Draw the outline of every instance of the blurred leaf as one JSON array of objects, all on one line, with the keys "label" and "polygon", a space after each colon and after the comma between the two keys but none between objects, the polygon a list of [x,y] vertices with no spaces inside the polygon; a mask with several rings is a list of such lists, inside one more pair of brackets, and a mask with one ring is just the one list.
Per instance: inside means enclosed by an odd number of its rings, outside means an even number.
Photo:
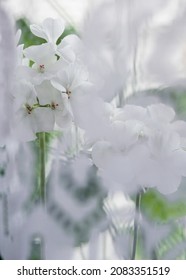
[{"label": "blurred leaf", "polygon": [[145,194],[143,194],[141,201],[141,209],[142,213],[146,215],[148,218],[156,221],[165,222],[178,218],[182,217],[186,215],[186,201],[185,199],[172,202],[164,196],[159,193],[158,191],[154,190],[150,189],[152,190],[148,190]]},{"label": "blurred leaf", "polygon": [[184,226],[181,225],[181,223],[177,222],[172,225],[172,226],[170,234],[160,242],[157,247],[156,251],[158,259],[185,259],[186,257],[186,241],[185,230]]}]

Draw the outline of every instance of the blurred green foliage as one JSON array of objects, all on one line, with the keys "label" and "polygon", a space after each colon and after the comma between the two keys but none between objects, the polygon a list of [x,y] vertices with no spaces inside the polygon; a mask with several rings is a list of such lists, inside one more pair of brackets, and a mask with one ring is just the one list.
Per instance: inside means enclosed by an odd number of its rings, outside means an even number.
[{"label": "blurred green foliage", "polygon": [[146,192],[146,193],[142,195],[141,202],[141,210],[143,214],[151,220],[153,220],[159,222],[168,222],[174,219],[180,218],[185,216],[186,214],[186,199],[184,198],[173,201],[164,196],[157,191],[152,189],[151,189]]}]

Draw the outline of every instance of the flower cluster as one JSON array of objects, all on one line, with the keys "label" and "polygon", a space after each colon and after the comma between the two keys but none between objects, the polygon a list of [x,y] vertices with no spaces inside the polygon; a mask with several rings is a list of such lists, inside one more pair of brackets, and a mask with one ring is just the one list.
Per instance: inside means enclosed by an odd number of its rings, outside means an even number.
[{"label": "flower cluster", "polygon": [[[47,41],[40,45],[36,45],[26,48],[22,45],[17,46],[17,63],[16,80],[13,91],[15,116],[14,123],[14,132],[19,140],[26,141],[34,140],[36,132],[44,132],[53,131],[56,126],[63,129],[70,127],[73,119],[73,111],[71,107],[71,103],[73,99],[88,83],[88,75],[78,56],[74,51],[74,45],[81,44],[80,39],[75,35],[69,35],[60,41],[63,32],[65,27],[64,20],[48,18],[40,25],[31,25],[31,30],[33,34]],[[18,32],[17,37],[17,41],[19,41],[20,34]]]},{"label": "flower cluster", "polygon": [[123,108],[115,110],[106,133],[103,134],[102,140],[97,142],[93,147],[92,154],[93,160],[99,169],[102,176],[106,179],[107,183],[110,182],[107,186],[111,183],[113,188],[114,185],[130,194],[135,192],[142,188],[156,187],[161,193],[166,194],[176,191],[180,184],[182,176],[186,176],[186,165],[185,136],[184,132],[186,128],[186,123],[183,121],[173,121],[175,117],[175,111],[170,107],[160,103],[148,106],[147,108],[133,105],[127,105]]}]

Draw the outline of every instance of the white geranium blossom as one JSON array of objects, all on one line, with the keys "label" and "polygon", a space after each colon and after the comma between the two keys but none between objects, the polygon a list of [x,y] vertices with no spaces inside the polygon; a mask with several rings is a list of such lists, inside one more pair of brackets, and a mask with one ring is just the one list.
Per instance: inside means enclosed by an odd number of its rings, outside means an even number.
[{"label": "white geranium blossom", "polygon": [[74,51],[72,49],[66,38],[67,37],[66,35],[65,40],[62,40],[58,45],[57,42],[58,40],[63,33],[65,29],[65,22],[61,19],[46,18],[40,25],[38,25],[34,24],[30,26],[31,32],[35,35],[46,40],[47,42],[52,44],[53,48],[55,49],[55,53],[57,54],[63,59],[68,62],[72,62],[74,61],[76,56]]},{"label": "white geranium blossom", "polygon": [[67,128],[71,125],[72,117],[68,109],[67,99],[66,95],[62,96],[60,92],[54,88],[52,86],[47,80],[41,84],[35,87],[28,83],[22,83],[17,86],[14,95],[15,124],[14,129],[14,133],[19,140],[24,141],[30,141],[35,139],[36,137],[35,133],[40,132],[54,131],[55,124],[64,129]]},{"label": "white geranium blossom", "polygon": [[58,90],[53,87],[50,82],[46,81],[41,84],[42,85],[36,86],[36,88],[37,96],[39,100],[39,104],[42,106],[46,105],[46,104],[50,106],[48,109],[46,122],[49,119],[51,119],[53,124],[55,123],[60,127],[64,129],[70,126],[72,119],[71,113],[68,109],[68,98],[65,94],[61,94]]},{"label": "white geranium blossom", "polygon": [[[53,131],[56,125],[64,129],[71,126],[72,119],[71,106],[75,108],[78,98],[84,94],[85,88],[89,85],[88,80],[88,74],[83,67],[79,57],[77,57],[78,62],[72,63],[76,58],[75,52],[75,45],[81,45],[80,40],[76,35],[69,35],[58,44],[58,40],[65,29],[64,21],[48,18],[40,25],[31,25],[31,31],[35,35],[48,41],[44,44],[31,46],[25,49],[23,45],[18,46],[18,58],[16,76],[16,88],[14,96],[16,132],[17,136],[24,141],[29,141],[36,138],[35,134],[38,132]],[[21,34],[18,30],[16,37],[18,42]],[[21,136],[25,128],[26,132],[23,138]],[[82,98],[78,106],[82,105]],[[24,60],[29,62],[25,65]],[[55,87],[51,86],[50,80]],[[70,99],[71,107],[68,99]]]},{"label": "white geranium blossom", "polygon": [[66,93],[69,99],[72,99],[76,97],[77,92],[81,91],[81,89],[85,88],[89,85],[88,80],[88,73],[84,68],[83,66],[77,64],[72,63],[63,70],[58,73],[56,78],[52,79],[52,83],[54,87],[63,92]]},{"label": "white geranium blossom", "polygon": [[25,49],[24,52],[25,57],[29,59],[30,61],[34,62],[32,68],[24,66],[22,68],[21,75],[25,76],[25,78],[29,79],[32,83],[37,85],[41,83],[45,80],[49,80],[53,78],[57,73],[64,65],[64,61],[58,60],[56,55],[55,54],[55,50],[52,45],[52,44],[48,43],[36,46],[32,46]]},{"label": "white geranium blossom", "polygon": [[128,105],[122,109],[117,110],[105,137],[93,146],[92,155],[93,160],[99,169],[103,177],[119,183],[121,188],[125,189],[128,193],[137,191],[141,187],[155,187],[162,193],[167,194],[176,191],[180,184],[182,176],[186,176],[186,151],[183,150],[182,139],[186,137],[182,132],[179,136],[180,128],[186,125],[184,122],[173,122],[175,115],[174,109],[162,104],[154,104],[145,108],[138,106]]},{"label": "white geranium blossom", "polygon": [[43,131],[51,131],[54,125],[52,121],[48,116],[48,108],[34,108],[37,103],[38,103],[35,89],[34,89],[33,85],[26,83],[22,83],[17,86],[15,93],[14,101],[15,119],[14,130],[13,132],[18,139],[22,141],[30,141],[36,139],[35,133]]}]

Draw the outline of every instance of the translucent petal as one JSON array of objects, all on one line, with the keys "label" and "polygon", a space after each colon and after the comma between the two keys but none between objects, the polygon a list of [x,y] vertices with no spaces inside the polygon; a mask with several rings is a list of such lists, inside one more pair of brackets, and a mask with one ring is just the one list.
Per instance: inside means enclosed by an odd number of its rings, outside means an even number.
[{"label": "translucent petal", "polygon": [[55,44],[57,40],[62,34],[65,28],[65,24],[63,20],[61,19],[46,18],[41,25],[38,25],[34,24],[30,26],[30,28],[33,34],[41,38],[45,39],[45,40],[54,44]]},{"label": "translucent petal", "polygon": [[76,57],[75,54],[70,47],[71,46],[66,46],[62,48],[58,47],[58,51],[57,52],[63,60],[68,61],[66,62],[70,63],[74,62]]},{"label": "translucent petal", "polygon": [[128,120],[132,120],[145,121],[147,116],[146,113],[146,109],[142,107],[134,105],[125,105],[116,115],[113,119],[125,121]]},{"label": "translucent petal", "polygon": [[165,122],[167,123],[173,121],[173,120],[175,116],[175,111],[170,107],[164,104],[160,103],[158,104],[154,104],[147,107],[148,114],[149,114],[153,121]]},{"label": "translucent petal", "polygon": [[92,158],[95,165],[100,168],[106,168],[108,162],[109,165],[110,160],[111,162],[114,155],[114,152],[110,143],[105,141],[100,141],[95,144],[92,149]]},{"label": "translucent petal", "polygon": [[15,138],[16,139],[22,142],[31,141],[35,140],[36,138],[35,131],[35,127],[33,127],[33,122],[32,117],[25,114],[22,114],[22,117],[17,118],[15,121],[14,125],[12,129],[12,133]]},{"label": "translucent petal", "polygon": [[32,61],[37,63],[39,65],[45,65],[51,64],[51,63],[55,58],[55,51],[52,45],[48,43],[44,44],[43,44],[35,46],[31,46],[25,49],[24,50],[24,55]]},{"label": "translucent petal", "polygon": [[[57,124],[58,125],[63,129],[69,128],[72,124],[72,116],[68,111],[67,112],[64,107],[64,110],[60,110],[56,109],[54,113],[55,115],[55,120]],[[65,114],[65,110],[66,112]]]}]

